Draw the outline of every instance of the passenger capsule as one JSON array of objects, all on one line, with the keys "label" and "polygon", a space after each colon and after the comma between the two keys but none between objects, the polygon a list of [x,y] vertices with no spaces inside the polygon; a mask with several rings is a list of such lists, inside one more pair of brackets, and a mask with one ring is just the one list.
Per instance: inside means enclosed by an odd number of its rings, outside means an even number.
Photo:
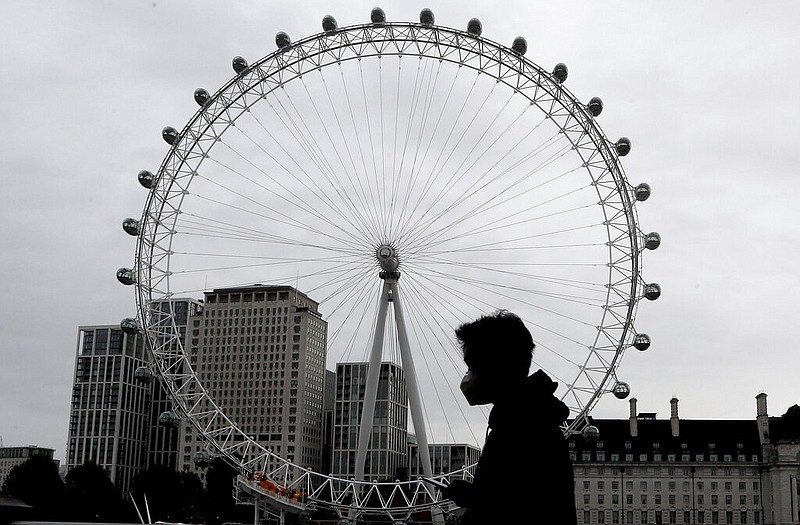
[{"label": "passenger capsule", "polygon": [[468,33],[479,37],[482,33],[482,25],[479,19],[473,18],[468,21],[467,28]]},{"label": "passenger capsule", "polygon": [[239,56],[235,56],[232,60],[232,66],[234,70],[237,74],[240,74],[248,68],[248,62],[243,57]]},{"label": "passenger capsule", "polygon": [[594,97],[590,99],[590,100],[587,106],[591,114],[595,117],[599,116],[603,109],[603,104],[602,100],[598,97]]},{"label": "passenger capsule", "polygon": [[589,425],[584,428],[582,432],[582,436],[587,442],[594,443],[599,439],[600,435],[599,429],[593,425]]},{"label": "passenger capsule", "polygon": [[428,8],[425,8],[421,10],[419,18],[421,24],[426,25],[433,25],[435,22],[435,18],[432,10]]},{"label": "passenger capsule", "polygon": [[327,32],[331,32],[336,30],[338,26],[336,19],[331,15],[325,15],[322,20],[322,25],[323,31]]},{"label": "passenger capsule", "polygon": [[141,170],[138,174],[138,180],[140,184],[144,187],[148,189],[152,188],[155,178],[152,172],[145,170]]},{"label": "passenger capsule", "polygon": [[527,42],[525,38],[521,36],[517,36],[514,40],[512,44],[512,50],[520,55],[524,55],[527,51]]},{"label": "passenger capsule", "polygon": [[563,83],[567,79],[568,75],[568,69],[566,65],[562,63],[558,63],[554,68],[552,73],[553,75],[559,83]]},{"label": "passenger capsule", "polygon": [[193,459],[193,463],[199,468],[204,469],[209,466],[211,460],[211,456],[208,452],[204,450],[200,450],[194,454]]},{"label": "passenger capsule", "polygon": [[122,267],[117,270],[116,275],[118,281],[124,285],[134,285],[135,281],[134,273],[132,269]]},{"label": "passenger capsule", "polygon": [[641,351],[647,350],[651,344],[651,340],[648,334],[642,333],[638,333],[634,338],[633,346],[638,350]]},{"label": "passenger capsule", "polygon": [[634,193],[636,200],[641,202],[645,201],[650,197],[651,193],[651,187],[646,183],[641,183],[635,187]]},{"label": "passenger capsule", "polygon": [[660,246],[661,242],[661,236],[656,232],[649,232],[645,237],[644,245],[646,249],[651,250],[655,250]]},{"label": "passenger capsule", "polygon": [[630,387],[626,382],[618,381],[613,387],[612,391],[615,397],[619,399],[624,399],[629,396],[631,391]]},{"label": "passenger capsule", "polygon": [[209,101],[211,97],[209,93],[206,89],[202,88],[197,88],[194,92],[194,99],[199,106],[204,107]]},{"label": "passenger capsule", "polygon": [[385,13],[382,8],[378,7],[372,9],[370,17],[372,23],[378,25],[386,23],[386,18]]},{"label": "passenger capsule", "polygon": [[174,144],[178,137],[178,132],[175,128],[170,126],[165,126],[162,131],[162,138],[170,145]]},{"label": "passenger capsule", "polygon": [[139,226],[139,221],[133,218],[127,217],[122,222],[122,227],[125,232],[132,236],[136,236],[140,233]]},{"label": "passenger capsule", "polygon": [[656,283],[650,283],[645,286],[644,291],[644,297],[649,300],[653,301],[659,298],[661,294],[661,290],[660,286]]},{"label": "passenger capsule", "polygon": [[620,137],[615,144],[615,148],[619,156],[626,156],[630,152],[631,146],[631,141],[626,137]]},{"label": "passenger capsule", "polygon": [[283,49],[291,45],[291,40],[289,36],[286,32],[281,31],[276,34],[275,39],[276,44],[278,48]]},{"label": "passenger capsule", "polygon": [[120,326],[121,330],[127,334],[131,335],[135,335],[139,333],[139,329],[138,324],[134,318],[125,318],[120,321]]},{"label": "passenger capsule", "polygon": [[165,411],[160,414],[158,418],[158,424],[166,428],[174,428],[178,426],[179,419],[176,414],[172,411]]},{"label": "passenger capsule", "polygon": [[145,384],[151,383],[154,378],[154,374],[150,368],[146,366],[139,366],[134,372],[134,378],[137,382]]}]

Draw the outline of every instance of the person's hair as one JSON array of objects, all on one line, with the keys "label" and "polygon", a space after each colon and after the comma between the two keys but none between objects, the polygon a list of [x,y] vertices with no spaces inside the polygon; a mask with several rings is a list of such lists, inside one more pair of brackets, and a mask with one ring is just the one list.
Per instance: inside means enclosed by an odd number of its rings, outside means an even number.
[{"label": "person's hair", "polygon": [[531,363],[533,351],[535,347],[531,334],[522,321],[516,314],[504,310],[500,310],[490,315],[486,315],[472,322],[463,324],[456,329],[456,336],[461,346],[463,357],[466,365],[473,370],[492,373],[500,372],[514,375],[523,373],[527,376]]}]

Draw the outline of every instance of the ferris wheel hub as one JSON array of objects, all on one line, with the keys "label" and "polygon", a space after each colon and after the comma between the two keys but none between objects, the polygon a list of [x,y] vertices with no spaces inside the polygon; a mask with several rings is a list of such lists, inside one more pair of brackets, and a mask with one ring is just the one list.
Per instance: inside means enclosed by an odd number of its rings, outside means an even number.
[{"label": "ferris wheel hub", "polygon": [[398,270],[400,263],[396,249],[390,244],[381,244],[376,250],[376,257],[380,266],[382,271],[390,273],[395,272]]}]

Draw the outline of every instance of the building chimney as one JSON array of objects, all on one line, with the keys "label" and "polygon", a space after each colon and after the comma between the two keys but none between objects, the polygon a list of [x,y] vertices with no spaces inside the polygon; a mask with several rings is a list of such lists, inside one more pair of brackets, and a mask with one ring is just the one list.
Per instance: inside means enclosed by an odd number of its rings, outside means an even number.
[{"label": "building chimney", "polygon": [[678,405],[678,400],[675,396],[670,400],[671,408],[671,414],[670,419],[671,433],[673,437],[679,437],[679,428]]},{"label": "building chimney", "polygon": [[637,398],[631,398],[629,402],[630,404],[630,415],[629,419],[630,425],[630,433],[631,437],[637,437],[638,433],[637,407]]},{"label": "building chimney", "polygon": [[767,408],[767,394],[762,392],[756,396],[757,404],[757,425],[759,432],[760,443],[765,444],[770,442],[769,431],[769,424]]}]

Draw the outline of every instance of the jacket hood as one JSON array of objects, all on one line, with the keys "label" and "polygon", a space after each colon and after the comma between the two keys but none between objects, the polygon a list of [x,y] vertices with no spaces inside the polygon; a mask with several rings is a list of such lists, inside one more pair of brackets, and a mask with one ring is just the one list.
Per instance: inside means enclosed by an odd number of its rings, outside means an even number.
[{"label": "jacket hood", "polygon": [[499,402],[494,405],[489,416],[489,427],[493,429],[510,424],[517,424],[521,418],[532,421],[534,425],[551,425],[558,426],[565,422],[569,416],[569,408],[553,395],[558,387],[558,383],[554,381],[541,369],[523,380],[518,387],[503,402]]}]

